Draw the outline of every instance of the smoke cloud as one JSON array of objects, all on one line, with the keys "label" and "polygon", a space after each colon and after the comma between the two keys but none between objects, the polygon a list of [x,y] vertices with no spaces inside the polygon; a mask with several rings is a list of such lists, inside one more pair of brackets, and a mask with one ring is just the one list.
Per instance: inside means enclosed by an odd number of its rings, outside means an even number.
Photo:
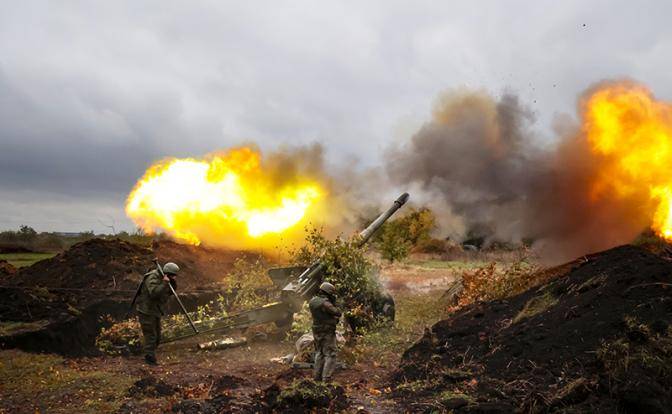
[{"label": "smoke cloud", "polygon": [[534,241],[534,246],[548,261],[558,261],[632,241],[651,221],[651,211],[643,209],[638,197],[621,197],[607,190],[596,197],[594,184],[603,161],[590,150],[583,128],[582,104],[594,89],[585,92],[579,103],[579,123],[567,117],[556,119],[556,146],[541,147],[532,129],[534,118],[531,112],[522,105],[514,94],[506,93],[497,99],[484,92],[463,90],[445,93],[438,100],[432,118],[406,143],[389,149],[386,170],[393,184],[417,187],[420,191],[420,199],[443,217],[442,234],[463,239],[469,235],[486,236],[486,242],[496,240],[517,242],[527,237]]}]

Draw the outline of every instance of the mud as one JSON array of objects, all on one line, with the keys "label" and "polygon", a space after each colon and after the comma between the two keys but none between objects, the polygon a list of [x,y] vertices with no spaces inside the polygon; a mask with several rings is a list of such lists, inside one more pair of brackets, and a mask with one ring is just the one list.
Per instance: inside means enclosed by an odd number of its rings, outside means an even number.
[{"label": "mud", "polygon": [[[642,247],[623,246],[585,257],[555,269],[554,280],[508,300],[476,304],[436,324],[413,346],[404,353],[400,367],[392,376],[392,386],[411,411],[424,411],[411,404],[434,399],[443,392],[459,389],[472,396],[468,403],[452,409],[456,412],[510,412],[500,407],[515,407],[524,412],[541,412],[572,408],[582,412],[669,412],[672,405],[672,380],[664,373],[669,367],[672,348],[661,346],[669,343],[669,327],[672,322],[672,262]],[[633,355],[643,355],[649,350],[663,362],[652,370],[634,358],[625,376],[618,376],[601,353],[609,344],[618,344]],[[421,383],[410,395],[398,384]],[[656,407],[669,407],[659,411]]]}]

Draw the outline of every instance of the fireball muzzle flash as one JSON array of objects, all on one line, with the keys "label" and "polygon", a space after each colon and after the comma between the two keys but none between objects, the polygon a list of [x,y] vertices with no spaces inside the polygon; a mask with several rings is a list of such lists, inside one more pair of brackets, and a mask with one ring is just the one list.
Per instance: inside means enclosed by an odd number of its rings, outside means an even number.
[{"label": "fireball muzzle flash", "polygon": [[290,168],[272,160],[263,162],[260,152],[250,148],[244,147],[208,156],[204,159],[172,159],[161,161],[149,168],[129,195],[126,206],[127,215],[141,228],[150,233],[162,230],[182,241],[195,245],[205,241],[212,245],[242,248],[277,245],[277,238],[286,235],[287,231],[301,227],[309,217],[320,217],[315,204],[326,196],[326,191],[318,178],[294,165]]}]

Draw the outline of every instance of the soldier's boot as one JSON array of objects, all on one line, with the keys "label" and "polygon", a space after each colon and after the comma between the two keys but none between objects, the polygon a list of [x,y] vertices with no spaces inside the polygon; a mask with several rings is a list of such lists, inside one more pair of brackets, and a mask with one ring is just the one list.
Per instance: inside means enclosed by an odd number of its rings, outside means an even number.
[{"label": "soldier's boot", "polygon": [[336,366],[336,358],[331,356],[325,356],[324,361],[324,366],[322,374],[322,381],[326,382],[330,382],[334,371]]},{"label": "soldier's boot", "polygon": [[313,379],[316,381],[321,381],[323,376],[323,372],[325,364],[325,359],[322,353],[323,352],[318,351],[315,355],[314,369],[313,374]]}]

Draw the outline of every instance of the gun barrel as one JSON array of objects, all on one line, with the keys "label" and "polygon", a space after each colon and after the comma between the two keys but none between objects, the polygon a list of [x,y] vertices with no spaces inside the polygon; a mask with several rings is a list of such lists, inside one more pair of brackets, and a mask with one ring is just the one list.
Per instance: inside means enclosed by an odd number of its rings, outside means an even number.
[{"label": "gun barrel", "polygon": [[389,218],[391,216],[408,201],[409,197],[409,193],[404,193],[395,200],[391,207],[386,211],[381,214],[365,229],[360,233],[360,246],[365,244],[371,237]]},{"label": "gun barrel", "polygon": [[[318,287],[322,280],[324,265],[321,261],[317,261],[297,277],[296,281],[292,281],[282,289],[286,300],[293,302],[294,309],[299,310],[302,303],[317,291]],[[391,207],[381,214],[365,229],[359,235],[359,246],[364,245],[381,226],[400,208],[409,200],[409,193],[404,193],[394,201]]]}]

